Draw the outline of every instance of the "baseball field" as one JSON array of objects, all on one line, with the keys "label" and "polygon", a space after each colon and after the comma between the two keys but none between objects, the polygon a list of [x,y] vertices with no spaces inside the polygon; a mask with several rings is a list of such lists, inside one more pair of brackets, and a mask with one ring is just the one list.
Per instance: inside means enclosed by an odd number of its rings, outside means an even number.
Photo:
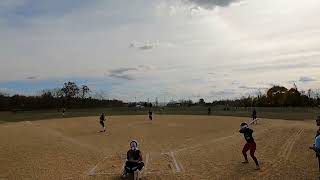
[{"label": "baseball field", "polygon": [[250,119],[242,117],[179,115],[155,115],[153,121],[148,120],[147,115],[132,115],[128,116],[113,116],[107,118],[107,133],[100,133],[99,117],[79,117],[33,121],[0,123],[0,179],[87,179],[91,180],[110,179],[120,179],[122,165],[126,158],[126,153],[129,148],[129,142],[133,139],[138,140],[144,159],[145,167],[142,179],[289,179],[315,179],[319,176],[317,162],[314,152],[308,149],[309,145],[313,143],[314,136],[317,128],[314,121],[309,120],[297,121],[259,118],[258,124],[250,126],[254,131],[254,136],[257,146],[256,155],[261,165],[261,170],[254,170],[255,166],[249,155],[249,164],[242,164],[243,158],[241,151],[245,141],[242,134],[238,132],[240,123]]}]

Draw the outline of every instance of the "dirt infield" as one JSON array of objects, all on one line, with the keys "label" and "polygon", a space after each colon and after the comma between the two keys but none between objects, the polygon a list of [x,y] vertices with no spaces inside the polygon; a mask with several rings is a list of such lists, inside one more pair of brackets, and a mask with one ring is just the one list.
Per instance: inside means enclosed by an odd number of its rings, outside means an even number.
[{"label": "dirt infield", "polygon": [[149,121],[147,116],[114,116],[107,120],[107,133],[99,133],[98,117],[74,118],[0,124],[0,179],[100,179],[119,179],[122,165],[131,139],[137,139],[144,156],[145,168],[143,179],[316,179],[318,175],[317,161],[313,152],[307,148],[313,140],[316,129],[313,121],[292,121],[261,119],[258,125],[253,126],[257,147],[256,157],[261,161],[261,171],[255,171],[253,161],[249,158],[249,165],[240,164],[243,159],[241,152],[244,141],[242,135],[238,133],[239,125],[245,118],[208,116],[155,116],[155,121]]}]

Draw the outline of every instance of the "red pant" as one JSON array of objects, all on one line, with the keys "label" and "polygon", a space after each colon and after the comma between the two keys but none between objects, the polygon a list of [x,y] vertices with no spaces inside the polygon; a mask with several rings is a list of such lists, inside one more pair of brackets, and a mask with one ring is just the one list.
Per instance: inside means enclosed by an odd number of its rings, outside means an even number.
[{"label": "red pant", "polygon": [[254,155],[256,148],[256,143],[254,142],[250,143],[246,143],[243,148],[242,153],[245,154],[246,154],[247,151],[250,150],[250,155],[253,156],[254,156]]},{"label": "red pant", "polygon": [[246,161],[248,161],[246,152],[249,150],[250,150],[250,155],[254,161],[257,166],[259,166],[258,160],[257,159],[254,155],[256,148],[256,143],[254,142],[250,142],[252,143],[246,143],[243,148],[242,152],[244,157]]}]

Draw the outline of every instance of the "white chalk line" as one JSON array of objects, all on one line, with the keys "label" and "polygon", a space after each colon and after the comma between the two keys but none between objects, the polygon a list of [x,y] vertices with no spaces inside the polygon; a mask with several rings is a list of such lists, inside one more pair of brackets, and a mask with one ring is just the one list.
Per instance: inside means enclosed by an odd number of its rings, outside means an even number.
[{"label": "white chalk line", "polygon": [[[238,136],[238,134],[236,133],[231,135],[218,138],[208,141],[205,143],[198,144],[191,146],[183,148],[172,150],[168,152],[164,152],[159,154],[162,155],[167,155],[171,156],[172,159],[176,170],[175,171],[176,173],[180,173],[185,170],[184,169],[181,163],[177,161],[174,154],[177,153],[184,151],[201,147],[209,145],[215,143],[231,138]],[[154,172],[146,172],[147,166],[149,162],[149,158],[150,154],[148,152],[146,155],[146,159],[145,170],[143,174],[157,174],[157,173],[161,174],[165,174],[166,173]],[[95,173],[92,175],[113,175],[117,173],[115,173]]]},{"label": "white chalk line", "polygon": [[93,168],[89,169],[87,175],[92,176],[96,174],[95,171],[98,167],[98,166],[100,163],[105,161],[105,159],[110,158],[108,157],[107,156],[103,158],[103,160],[99,161]]},{"label": "white chalk line", "polygon": [[94,174],[95,171],[98,166],[98,164],[94,166],[88,173],[89,176],[93,174]]},{"label": "white chalk line", "polygon": [[[66,141],[77,145],[91,150],[97,152],[102,153],[100,152],[104,152],[101,149],[97,148],[90,144],[85,143],[71,137],[65,135],[61,132],[58,131],[50,128],[45,128],[38,126],[34,126],[32,127],[37,128],[43,130],[44,130],[48,133],[52,135],[54,135],[61,138]],[[28,122],[32,124],[33,123],[29,121],[25,121]]]},{"label": "white chalk line", "polygon": [[183,148],[173,150],[173,152],[177,153],[179,152],[188,150],[198,148],[204,146],[206,146],[211,144],[216,143],[220,141],[221,141],[234,137],[235,137],[239,134],[232,134],[234,135],[226,136],[222,137],[208,141],[205,143],[198,144],[191,146]]},{"label": "white chalk line", "polygon": [[[107,175],[111,176],[112,175],[118,175],[118,173],[110,172],[105,172],[95,173],[95,171],[98,166],[98,164],[102,162],[101,160],[100,162],[99,162],[90,170],[89,171],[88,175],[91,176]],[[146,172],[148,166],[150,154],[148,153],[147,152],[146,157],[145,166],[143,172],[143,174],[154,174],[151,172]],[[122,169],[120,173],[122,173],[123,170],[125,166],[125,161],[122,166]],[[109,157],[104,157],[104,159],[106,159]]]},{"label": "white chalk line", "polygon": [[[183,167],[181,163],[177,161],[174,154],[177,153],[188,150],[198,148],[204,146],[221,141],[222,141],[229,138],[235,137],[237,134],[233,134],[233,135],[221,137],[207,142],[208,143],[196,144],[196,145],[178,149],[172,150],[168,152],[160,153],[158,154],[163,155],[168,155],[172,158],[173,162],[173,166],[175,167],[175,170],[172,171],[175,173],[180,173],[183,171]],[[143,174],[147,175],[148,174],[161,174],[166,175],[164,174],[169,174],[171,173],[157,172],[147,172],[147,170],[149,162],[150,157],[150,153],[147,153],[146,156],[146,162]],[[98,173],[94,173],[95,170],[95,167],[97,167],[100,162],[102,162],[101,160],[97,165],[93,167],[89,172],[88,175],[92,176],[107,175],[117,175],[117,173],[110,173],[106,172]],[[91,170],[93,169],[94,169],[92,172]],[[104,157],[107,158],[109,157]],[[124,165],[123,166],[124,168]]]},{"label": "white chalk line", "polygon": [[[234,134],[227,136],[220,137],[215,139],[210,140],[204,143],[194,144],[196,145],[186,147],[173,150],[173,152],[177,153],[180,152],[192,149],[194,149],[209,145],[215,143],[226,140],[226,139],[233,138],[239,136],[239,133],[234,133]],[[255,133],[258,134],[265,132],[267,130],[263,130],[263,131]],[[167,154],[171,152],[165,152],[161,154]]]},{"label": "white chalk line", "polygon": [[[172,150],[169,152],[161,153],[161,155],[162,155],[166,154],[171,156],[173,160],[173,162],[176,168],[176,172],[179,173],[182,171],[185,171],[182,169],[184,169],[181,163],[177,161],[174,155],[176,153],[178,153],[184,151],[201,147],[205,146],[222,141],[223,141],[230,138],[237,137],[238,135],[236,132],[235,134],[227,136],[222,137],[205,142],[207,143],[196,144],[196,145],[183,148]],[[261,131],[260,133],[262,133]]]},{"label": "white chalk line", "polygon": [[149,158],[150,154],[148,152],[146,155],[146,159],[145,163],[146,161],[144,169],[146,171],[148,166],[149,160]]},{"label": "white chalk line", "polygon": [[[63,135],[64,134],[56,130],[48,128],[45,128],[46,132],[51,133],[49,134],[54,135],[61,138],[66,141],[77,145],[99,153],[103,152],[102,150],[97,148],[92,145],[82,142],[79,141],[73,138]],[[88,175],[93,175],[95,170],[97,167],[97,166],[101,161],[98,164],[91,169],[89,171]],[[44,129],[38,126],[32,126],[36,128],[41,128],[42,130]],[[105,159],[108,157],[103,158]],[[86,174],[87,170],[85,173]]]},{"label": "white chalk line", "polygon": [[102,152],[101,150],[97,148],[92,145],[82,142],[79,141],[75,139],[64,135],[60,132],[55,130],[49,129],[48,128],[45,130],[51,134],[62,138],[63,140],[73,143],[91,150],[97,152]]},{"label": "white chalk line", "polygon": [[180,167],[182,172],[184,172],[184,168],[181,162],[178,163]]},{"label": "white chalk line", "polygon": [[170,151],[170,154],[172,159],[175,166],[176,172],[179,173],[181,172],[181,170],[178,164],[173,151]]}]

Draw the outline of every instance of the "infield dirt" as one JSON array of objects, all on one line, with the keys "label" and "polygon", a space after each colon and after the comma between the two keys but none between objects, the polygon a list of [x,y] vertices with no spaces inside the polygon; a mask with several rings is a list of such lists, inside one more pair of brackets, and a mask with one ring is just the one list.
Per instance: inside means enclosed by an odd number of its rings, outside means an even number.
[{"label": "infield dirt", "polygon": [[241,152],[244,142],[243,136],[238,132],[240,123],[249,119],[234,117],[205,116],[155,115],[154,121],[149,121],[147,116],[113,116],[107,119],[107,133],[100,133],[99,118],[95,117],[71,118],[0,124],[0,179],[119,179],[130,140],[135,139],[139,141],[145,164],[143,179],[289,179],[315,179],[319,176],[317,162],[314,152],[308,149],[308,145],[312,144],[317,127],[313,121],[297,121],[260,119],[257,125],[252,126],[257,146],[256,155],[261,164],[261,171],[254,171],[255,166],[249,155],[249,164],[240,164],[243,159]]}]

